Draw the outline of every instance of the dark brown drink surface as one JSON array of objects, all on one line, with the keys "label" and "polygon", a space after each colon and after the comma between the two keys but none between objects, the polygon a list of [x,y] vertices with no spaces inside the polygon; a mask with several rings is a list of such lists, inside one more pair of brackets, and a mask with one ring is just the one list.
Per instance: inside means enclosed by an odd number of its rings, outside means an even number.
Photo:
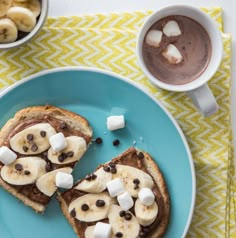
[{"label": "dark brown drink surface", "polygon": [[[169,84],[178,85],[185,84],[191,82],[199,77],[205,70],[209,63],[211,56],[212,48],[210,39],[208,34],[206,30],[199,23],[192,19],[188,17],[177,15],[173,16],[169,16],[162,19],[153,24],[150,30],[158,30],[162,31],[164,26],[168,21],[173,20],[177,22],[180,28],[182,34],[178,36],[168,37],[163,33],[162,40],[159,48],[155,48],[150,46],[144,42],[143,47],[143,55],[144,61],[147,67],[153,76],[165,83]],[[182,62],[178,64],[170,64],[167,60],[162,54],[169,44],[172,44],[176,46],[180,52],[183,58]]]}]

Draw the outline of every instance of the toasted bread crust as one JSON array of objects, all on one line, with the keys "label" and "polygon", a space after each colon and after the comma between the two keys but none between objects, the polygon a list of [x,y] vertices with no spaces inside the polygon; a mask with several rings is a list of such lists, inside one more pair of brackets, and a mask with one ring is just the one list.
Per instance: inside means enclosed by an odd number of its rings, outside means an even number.
[{"label": "toasted bread crust", "polygon": [[[72,112],[59,108],[49,105],[44,106],[36,106],[25,108],[17,112],[13,118],[9,119],[0,132],[0,147],[4,143],[9,134],[17,125],[27,120],[34,119],[45,116],[49,115],[57,119],[64,121],[73,128],[80,131],[84,134],[91,138],[92,138],[92,130],[87,120],[81,116]],[[0,178],[0,184],[3,188],[23,202],[24,204],[33,208],[37,212],[44,212],[46,207],[39,203],[35,202],[31,200],[26,196],[18,192],[15,188],[8,184]]]},{"label": "toasted bread crust", "polygon": [[[163,236],[167,228],[169,222],[170,208],[170,202],[168,190],[162,174],[158,166],[147,152],[143,152],[144,156],[144,163],[146,168],[148,172],[153,178],[159,189],[163,199],[164,203],[164,213],[163,218],[161,222],[158,226],[156,230],[148,237],[153,238],[159,238]],[[60,204],[63,213],[71,225],[78,236],[79,238],[80,236],[79,232],[76,226],[74,220],[70,215],[68,211],[68,207],[60,193],[58,191],[58,196],[57,198]],[[110,161],[105,164],[109,164],[110,162],[114,162],[119,161],[120,158],[125,156],[129,157],[129,154],[132,154],[137,151],[134,147],[128,149],[120,155],[114,158]],[[103,165],[101,165],[97,168],[99,168]]]}]

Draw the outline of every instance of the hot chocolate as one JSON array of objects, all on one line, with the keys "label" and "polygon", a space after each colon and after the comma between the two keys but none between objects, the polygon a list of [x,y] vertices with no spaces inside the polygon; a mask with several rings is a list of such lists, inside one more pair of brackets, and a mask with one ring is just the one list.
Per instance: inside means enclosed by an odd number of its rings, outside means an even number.
[{"label": "hot chocolate", "polygon": [[159,80],[168,84],[179,85],[188,83],[198,78],[205,70],[210,60],[212,49],[210,38],[206,30],[196,21],[188,17],[177,15],[172,15],[162,19],[153,24],[147,33],[143,45],[143,59],[149,71]]}]

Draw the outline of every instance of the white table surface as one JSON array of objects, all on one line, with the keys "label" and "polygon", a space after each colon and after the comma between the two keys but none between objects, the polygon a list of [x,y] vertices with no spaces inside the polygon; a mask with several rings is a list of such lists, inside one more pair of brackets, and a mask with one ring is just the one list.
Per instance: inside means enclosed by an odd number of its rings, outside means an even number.
[{"label": "white table surface", "polygon": [[[232,0],[184,0],[180,1],[176,0],[65,0],[50,0],[49,12],[49,16],[63,16],[76,15],[90,13],[98,13],[117,12],[137,10],[143,10],[148,9],[154,10],[167,5],[174,4],[191,4],[195,6],[202,6],[206,7],[219,6],[223,8],[224,16],[224,29],[226,33],[231,33],[233,37],[233,41],[232,45],[233,49],[233,54],[232,65],[235,65],[236,55],[236,26],[235,28],[236,22],[235,12],[236,6],[236,1]],[[234,146],[236,146],[236,80],[236,72],[233,67],[232,70],[232,118],[234,138]]]}]

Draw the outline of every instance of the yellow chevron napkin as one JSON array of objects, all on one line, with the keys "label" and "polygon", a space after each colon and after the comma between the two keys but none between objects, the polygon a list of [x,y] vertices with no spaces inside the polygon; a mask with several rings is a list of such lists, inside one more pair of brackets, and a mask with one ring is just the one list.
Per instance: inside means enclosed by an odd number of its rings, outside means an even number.
[{"label": "yellow chevron napkin", "polygon": [[[96,67],[116,72],[141,84],[163,103],[174,116],[185,133],[193,155],[196,170],[197,182],[197,190],[196,207],[190,229],[186,237],[236,237],[236,221],[233,180],[233,164],[232,133],[230,121],[230,91],[231,87],[230,74],[231,52],[231,35],[222,33],[224,44],[224,58],[219,69],[209,84],[217,99],[220,108],[218,113],[209,118],[204,118],[196,111],[191,102],[183,93],[168,92],[154,87],[148,80],[138,66],[135,51],[137,32],[145,19],[153,11],[135,11],[137,12],[87,15],[72,17],[49,18],[43,29],[32,42],[17,49],[5,51],[0,51],[0,87],[7,86],[25,77],[41,70],[55,67],[76,65]],[[220,8],[204,9],[203,10],[216,20],[221,31],[223,31],[222,12]]]}]

